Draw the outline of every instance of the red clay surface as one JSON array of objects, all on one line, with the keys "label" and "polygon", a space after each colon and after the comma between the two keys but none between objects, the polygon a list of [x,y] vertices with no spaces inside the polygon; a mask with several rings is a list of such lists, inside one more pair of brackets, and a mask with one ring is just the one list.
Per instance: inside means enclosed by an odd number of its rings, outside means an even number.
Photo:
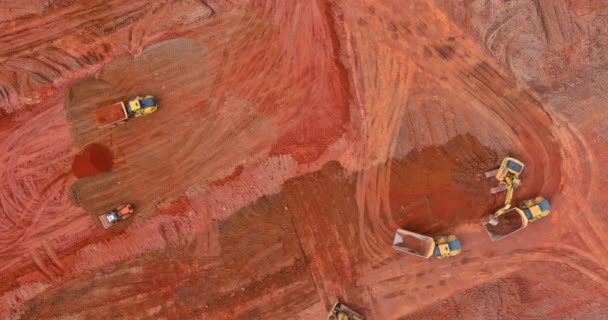
[{"label": "red clay surface", "polygon": [[[0,318],[173,319],[323,319],[337,297],[371,319],[603,319],[608,313],[608,221],[605,216],[608,142],[606,87],[608,77],[607,4],[597,0],[486,1],[434,0],[198,1],[93,0],[89,1],[25,1],[0,7],[0,219]],[[480,223],[504,202],[504,193],[492,196],[489,190],[497,181],[482,176],[509,154],[527,165],[513,203],[542,194],[552,202],[552,214],[501,241],[491,242]],[[422,259],[393,250],[391,244],[397,227],[433,236],[456,234],[462,241],[462,254],[446,260]],[[96,129],[94,110],[139,94],[159,97],[159,111],[113,128]],[[96,175],[72,174],[72,161],[89,145],[97,144],[112,156],[111,170]],[[100,228],[97,216],[127,202],[138,208],[134,216],[107,231]],[[108,162],[95,155],[82,161],[87,173],[104,171]]]}]

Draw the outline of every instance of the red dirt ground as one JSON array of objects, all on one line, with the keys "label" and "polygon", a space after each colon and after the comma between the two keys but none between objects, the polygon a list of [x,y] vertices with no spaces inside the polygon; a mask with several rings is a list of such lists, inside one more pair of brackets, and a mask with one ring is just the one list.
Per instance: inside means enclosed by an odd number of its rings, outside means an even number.
[{"label": "red dirt ground", "polygon": [[[0,319],[30,319],[323,319],[337,297],[372,319],[602,319],[608,315],[608,231],[606,186],[607,140],[608,26],[608,4],[594,0],[489,1],[433,0],[324,0],[302,1],[252,0],[168,0],[20,1],[0,1],[0,218]],[[483,172],[497,167],[506,154],[521,160],[527,165],[513,203],[542,194],[552,202],[552,215],[503,240],[491,242],[480,223],[504,201],[504,194],[492,196],[489,190],[497,181],[483,178]],[[424,259],[394,251],[390,245],[397,227],[436,236],[455,233],[462,241],[463,253],[447,260]],[[94,109],[146,93],[159,97],[159,111],[113,128],[96,129]],[[98,224],[97,216],[127,202],[139,210],[128,220],[105,232]],[[105,146],[103,156],[82,157],[89,145]]]}]

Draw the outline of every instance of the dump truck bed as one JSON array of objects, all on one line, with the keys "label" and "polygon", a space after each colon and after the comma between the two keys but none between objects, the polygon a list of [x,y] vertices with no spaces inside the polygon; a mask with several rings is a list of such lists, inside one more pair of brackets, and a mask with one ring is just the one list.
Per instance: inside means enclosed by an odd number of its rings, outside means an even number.
[{"label": "dump truck bed", "polygon": [[484,223],[484,227],[493,242],[501,239],[518,231],[526,227],[528,223],[528,220],[523,212],[517,208],[513,208],[497,218],[498,222],[495,226],[487,222]]},{"label": "dump truck bed", "polygon": [[416,233],[408,231],[402,229],[398,229],[395,235],[393,246],[394,249],[403,252],[427,258],[431,256],[433,252],[435,245],[433,238]]},{"label": "dump truck bed", "polygon": [[117,124],[124,121],[128,118],[125,107],[123,102],[119,102],[99,109],[95,111],[95,116],[97,127],[101,128]]}]

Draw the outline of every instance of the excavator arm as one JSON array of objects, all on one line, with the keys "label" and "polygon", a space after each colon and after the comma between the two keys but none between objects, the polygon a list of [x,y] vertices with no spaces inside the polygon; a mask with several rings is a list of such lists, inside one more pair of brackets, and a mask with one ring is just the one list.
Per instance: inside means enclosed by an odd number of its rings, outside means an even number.
[{"label": "excavator arm", "polygon": [[490,218],[489,223],[493,225],[497,225],[499,223],[497,218],[506,212],[511,208],[511,203],[515,187],[518,183],[513,180],[519,179],[512,177],[508,176],[505,180],[506,187],[507,187],[506,191],[507,191],[505,199],[504,206],[497,210]]}]

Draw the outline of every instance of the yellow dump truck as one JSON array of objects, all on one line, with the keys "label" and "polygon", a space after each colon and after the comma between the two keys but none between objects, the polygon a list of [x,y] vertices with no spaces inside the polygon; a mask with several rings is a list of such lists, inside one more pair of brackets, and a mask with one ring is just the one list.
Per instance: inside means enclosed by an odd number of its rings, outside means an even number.
[{"label": "yellow dump truck", "polygon": [[128,101],[126,104],[122,102],[117,102],[109,106],[95,110],[95,116],[97,127],[100,128],[115,126],[125,122],[130,116],[135,117],[141,117],[152,113],[156,111],[158,107],[157,101],[155,97],[149,95],[144,97],[138,96]]},{"label": "yellow dump truck", "polygon": [[424,235],[401,229],[398,229],[394,237],[393,248],[398,251],[407,253],[424,258],[429,258],[433,256],[440,259],[450,257],[457,255],[461,252],[461,244],[459,238],[454,235],[444,236],[433,238]]},{"label": "yellow dump truck", "polygon": [[486,230],[492,241],[496,241],[514,233],[527,227],[528,223],[539,220],[549,215],[551,210],[549,201],[541,196],[537,196],[537,197],[527,200],[522,201],[519,206],[505,211],[499,209],[488,221],[484,223],[484,227]]}]

